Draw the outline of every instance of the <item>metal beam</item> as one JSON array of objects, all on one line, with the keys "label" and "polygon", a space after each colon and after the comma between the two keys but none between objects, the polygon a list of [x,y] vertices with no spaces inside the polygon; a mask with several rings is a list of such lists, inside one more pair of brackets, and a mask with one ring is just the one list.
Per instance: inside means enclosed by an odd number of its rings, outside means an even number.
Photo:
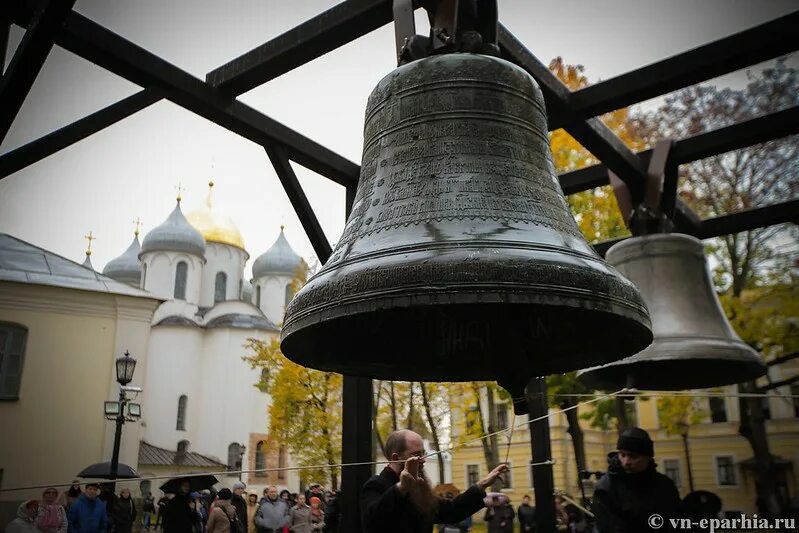
[{"label": "metal beam", "polygon": [[73,144],[151,105],[160,100],[161,96],[152,91],[143,90],[124,99],[29,143],[0,156],[0,179],[5,177],[49,156],[56,152]]},{"label": "metal beam", "polygon": [[776,112],[697,135],[679,141],[675,144],[672,155],[674,162],[679,164],[694,161],[794,134],[799,133],[799,105]]},{"label": "metal beam", "polygon": [[5,68],[5,61],[7,53],[10,34],[10,22],[6,20],[4,16],[0,15],[0,74],[1,76]]},{"label": "metal beam", "polygon": [[285,151],[281,146],[269,145],[264,148],[305,231],[317,256],[322,263],[326,262],[332,253],[332,249],[290,163]]},{"label": "metal beam", "polygon": [[[795,51],[799,48],[799,10],[758,26],[696,48],[574,92],[571,97],[574,113],[584,117],[596,116],[640,102]],[[564,127],[568,117],[556,114],[550,117],[550,124],[556,127]]]},{"label": "metal beam", "polygon": [[[54,44],[54,40],[76,0],[50,0],[40,5],[34,13],[32,23],[22,39],[0,81],[0,100],[3,104],[0,108],[0,144],[4,140],[12,124]],[[7,31],[5,40],[7,44]]]},{"label": "metal beam", "polygon": [[231,95],[240,95],[291,70],[311,61],[392,21],[392,2],[388,0],[350,0],[341,3],[277,37],[208,73],[205,78],[209,84]]},{"label": "metal beam", "polygon": [[557,113],[571,118],[566,129],[577,141],[615,173],[628,187],[633,198],[638,199],[642,197],[646,169],[641,160],[608,128],[598,119],[594,118],[586,120],[573,112],[571,100],[571,91],[537,58],[514,36],[502,24],[498,24],[498,41],[504,57],[520,66],[533,76],[540,85],[549,113]]},{"label": "metal beam", "polygon": [[[697,237],[701,239],[705,239],[762,228],[784,223],[792,223],[799,224],[799,199],[789,201],[737,212],[717,217],[701,220],[699,224],[699,230],[695,233],[680,231]],[[604,257],[606,252],[611,246],[628,238],[624,237],[593,244],[595,251]]]},{"label": "metal beam", "polygon": [[[168,100],[260,145],[277,144],[282,145],[290,159],[342,185],[357,183],[359,170],[357,165],[269,117],[238,101],[230,99],[195,77],[142,48],[73,11],[68,17],[56,41],[62,47],[107,70],[143,87],[161,92]],[[32,0],[23,0],[18,6],[15,16],[24,18],[26,9],[31,9]]]},{"label": "metal beam", "polygon": [[[746,121],[675,141],[671,154],[670,163],[683,164],[729,151],[799,133],[799,105]],[[607,165],[602,163],[558,175],[563,192],[568,195],[608,184]],[[644,165],[648,165],[653,150],[644,150],[636,154]]]},{"label": "metal beam", "polygon": [[799,223],[799,199],[798,199],[747,210],[740,211],[702,221],[700,237],[703,239],[766,227],[784,223]]}]

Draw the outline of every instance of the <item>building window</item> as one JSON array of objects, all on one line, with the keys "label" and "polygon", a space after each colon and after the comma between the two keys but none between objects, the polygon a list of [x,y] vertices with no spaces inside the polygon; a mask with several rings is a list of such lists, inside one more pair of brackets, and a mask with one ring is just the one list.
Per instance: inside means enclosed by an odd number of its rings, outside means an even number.
[{"label": "building window", "polygon": [[285,291],[285,306],[288,306],[289,303],[293,297],[294,293],[291,282],[286,286]]},{"label": "building window", "polygon": [[711,414],[712,423],[727,422],[727,417],[725,399],[720,397],[711,397],[709,400]]},{"label": "building window", "polygon": [[186,429],[186,419],[187,399],[187,395],[181,395],[178,401],[178,405],[176,421],[176,430],[185,431]]},{"label": "building window", "polygon": [[[255,470],[266,470],[266,445],[265,441],[259,441],[256,446],[255,453]],[[256,475],[260,476],[264,476],[268,473],[264,472],[256,472]]]},{"label": "building window", "polygon": [[681,487],[680,468],[679,460],[675,459],[665,459],[663,462],[665,475],[671,479],[678,488]]},{"label": "building window", "polygon": [[185,300],[186,294],[186,290],[188,267],[187,263],[181,260],[176,267],[176,271],[174,291],[174,299]]},{"label": "building window", "polygon": [[790,386],[790,389],[793,401],[794,413],[795,417],[799,418],[799,383],[795,383]]},{"label": "building window", "polygon": [[475,464],[470,464],[465,468],[467,468],[466,473],[466,487],[470,487],[475,484],[479,481],[479,465]]},{"label": "building window", "polygon": [[238,290],[239,298],[240,300],[244,301],[243,282],[243,281],[241,278],[239,281],[239,286]]},{"label": "building window", "polygon": [[260,308],[261,304],[261,288],[259,284],[257,287],[256,285],[256,307]]},{"label": "building window", "polygon": [[732,456],[720,456],[715,458],[717,475],[718,485],[725,486],[732,486],[737,485],[737,481],[734,462]]},{"label": "building window", "polygon": [[20,325],[9,323],[0,323],[0,400],[17,400],[19,396],[27,334],[27,329]]},{"label": "building window", "polygon": [[178,442],[177,449],[177,454],[180,456],[185,456],[188,451],[189,445],[189,441],[187,440],[182,440]]},{"label": "building window", "polygon": [[226,299],[227,274],[223,272],[217,272],[215,279],[214,304],[227,300]]},{"label": "building window", "polygon": [[139,485],[141,496],[144,497],[151,494],[151,481],[149,480],[142,480]]},{"label": "building window", "polygon": [[278,461],[278,479],[282,480],[286,478],[286,472],[285,468],[287,467],[287,451],[286,447],[281,445],[279,448]]},{"label": "building window", "polygon": [[241,447],[239,443],[234,442],[229,445],[228,449],[228,453],[227,466],[229,470],[235,470],[239,462],[240,458]]},{"label": "building window", "polygon": [[147,272],[147,265],[146,263],[142,263],[142,274],[141,279],[140,288],[144,289],[145,288]]},{"label": "building window", "polygon": [[509,412],[507,404],[498,404],[497,409],[497,425],[498,429],[505,429],[509,427],[508,416]]}]

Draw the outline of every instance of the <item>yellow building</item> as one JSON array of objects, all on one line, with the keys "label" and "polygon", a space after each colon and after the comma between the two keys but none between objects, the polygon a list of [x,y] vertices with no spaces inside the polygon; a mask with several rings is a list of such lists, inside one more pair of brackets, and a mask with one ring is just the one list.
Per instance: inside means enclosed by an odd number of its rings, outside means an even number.
[{"label": "yellow building", "polygon": [[[707,415],[700,423],[689,427],[688,446],[694,490],[706,490],[716,494],[723,500],[724,512],[756,513],[752,449],[746,439],[738,434],[740,417],[737,397],[709,398],[697,390],[697,397]],[[769,418],[766,423],[770,451],[780,466],[780,489],[790,499],[797,495],[799,472],[799,388],[795,384],[771,391],[763,403]],[[683,498],[690,491],[686,456],[682,436],[666,434],[659,421],[656,397],[634,400],[634,422],[648,431],[655,444],[657,468],[675,481]],[[503,490],[516,508],[525,494],[535,499],[532,479],[530,433],[526,425],[514,431],[512,441],[508,449],[507,434],[500,434],[497,439],[500,462],[507,456],[511,467],[510,487]],[[572,443],[565,414],[559,413],[549,417],[555,488],[579,498],[580,490]],[[488,473],[481,443],[475,443],[455,449],[452,455],[452,483],[461,490]],[[616,429],[604,431],[591,428],[586,420],[580,420],[585,442],[587,470],[605,472],[607,468],[607,454],[615,450],[617,435]],[[455,444],[461,441],[464,421],[457,405],[453,406],[452,437]],[[498,402],[497,428],[509,427],[513,418],[508,405]],[[799,372],[799,365],[792,364],[793,369],[771,370],[773,382]],[[594,478],[584,483],[586,494],[590,496],[595,482]],[[526,415],[514,418],[517,426],[527,421]],[[727,394],[735,394],[736,386],[723,388]],[[580,412],[586,412],[591,408],[586,406]],[[556,413],[557,409],[550,409],[550,414]]]}]

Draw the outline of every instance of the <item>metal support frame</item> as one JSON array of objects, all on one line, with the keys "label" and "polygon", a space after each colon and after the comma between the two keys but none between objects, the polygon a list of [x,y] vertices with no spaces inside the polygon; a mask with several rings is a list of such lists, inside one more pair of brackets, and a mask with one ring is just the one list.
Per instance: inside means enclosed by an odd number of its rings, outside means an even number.
[{"label": "metal support frame", "polygon": [[[530,419],[541,418],[535,422],[529,424],[531,450],[533,463],[542,463],[552,459],[549,420],[546,416],[549,409],[545,377],[533,377],[528,382],[525,393],[527,399]],[[532,473],[536,511],[535,515],[536,531],[544,533],[556,533],[556,528],[554,494],[554,479],[553,466],[549,464],[540,464],[532,467]]]},{"label": "metal support frame", "polygon": [[[343,381],[342,434],[342,463],[367,463],[373,461],[374,442],[372,425],[373,421],[372,407],[373,383],[371,379],[344,375]],[[341,521],[338,531],[356,533],[361,533],[360,489],[373,473],[369,464],[345,468],[342,473],[341,510]],[[355,186],[346,189],[346,208],[345,213],[348,219],[357,193]]]},{"label": "metal support frame", "polygon": [[[4,102],[0,109],[0,144],[4,140],[14,120],[40,71],[53,45],[60,28],[71,11],[76,0],[49,0],[35,11],[30,27],[23,37],[0,81],[0,102]],[[4,59],[8,35],[6,30],[3,48]]]},{"label": "metal support frame", "polygon": [[285,152],[281,146],[269,145],[264,147],[275,171],[282,184],[287,195],[299,218],[317,256],[322,263],[326,262],[333,251],[304,192]]}]

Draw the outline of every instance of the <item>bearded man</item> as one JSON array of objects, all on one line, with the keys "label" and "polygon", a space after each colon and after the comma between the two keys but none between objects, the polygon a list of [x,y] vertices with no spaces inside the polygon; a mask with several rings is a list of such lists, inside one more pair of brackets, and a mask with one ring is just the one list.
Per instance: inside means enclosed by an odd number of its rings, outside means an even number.
[{"label": "bearded man", "polygon": [[424,471],[425,452],[421,436],[411,430],[398,430],[388,436],[385,446],[385,456],[391,463],[379,474],[369,479],[361,489],[361,508],[364,533],[432,533],[434,523],[456,523],[484,508],[486,497],[485,491],[502,474],[509,470],[506,464],[499,465],[485,478],[452,500],[440,498],[435,495]]}]

